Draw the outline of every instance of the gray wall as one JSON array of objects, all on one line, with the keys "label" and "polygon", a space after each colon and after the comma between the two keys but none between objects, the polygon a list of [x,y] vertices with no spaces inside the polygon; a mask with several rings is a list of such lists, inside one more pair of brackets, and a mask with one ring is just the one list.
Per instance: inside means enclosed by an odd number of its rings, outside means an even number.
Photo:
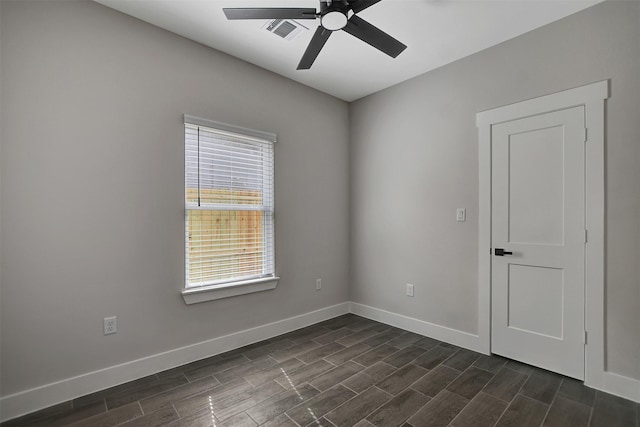
[{"label": "gray wall", "polygon": [[[640,6],[639,2],[606,2],[517,38],[358,101],[351,105],[351,277],[351,300],[471,333],[477,332],[478,140],[475,118],[476,112],[605,79],[611,79],[611,97],[606,104],[606,333],[608,370],[630,377],[640,379],[640,184]],[[467,207],[467,223],[455,222],[455,207]],[[415,298],[404,296],[404,283],[415,284]]]},{"label": "gray wall", "polygon": [[[640,321],[640,90],[640,7],[637,2],[606,3],[352,104],[348,104],[91,2],[15,2],[3,0],[1,4],[1,55],[0,274],[1,395],[8,394],[338,303],[352,300],[472,333],[477,329],[477,136],[475,112],[610,77],[612,93],[607,109],[607,333],[609,368],[621,374],[640,379],[638,325]],[[277,290],[185,307],[179,294],[183,281],[183,113],[278,133],[276,150],[277,270],[282,279]],[[102,337],[102,317],[118,315],[119,334]],[[468,222],[455,223],[455,207],[467,207]],[[416,284],[416,298],[404,297],[404,283]],[[314,290],[316,276],[324,279],[321,293]]]},{"label": "gray wall", "polygon": [[[348,104],[92,2],[2,1],[2,53],[1,275],[2,396],[34,387],[346,301],[348,285]],[[282,278],[276,290],[186,307],[179,293],[183,284],[183,113],[276,133],[276,240],[277,272]],[[118,315],[118,334],[106,337],[102,336],[102,317]],[[315,292],[315,277],[323,278],[323,291]]]}]

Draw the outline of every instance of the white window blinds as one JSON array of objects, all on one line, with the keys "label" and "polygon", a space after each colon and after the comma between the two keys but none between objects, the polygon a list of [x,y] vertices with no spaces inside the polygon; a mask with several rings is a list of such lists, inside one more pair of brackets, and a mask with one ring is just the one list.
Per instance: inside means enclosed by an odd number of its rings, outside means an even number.
[{"label": "white window blinds", "polygon": [[191,117],[185,115],[185,232],[186,288],[193,287],[224,284],[274,276],[273,173],[275,135],[239,128]]}]

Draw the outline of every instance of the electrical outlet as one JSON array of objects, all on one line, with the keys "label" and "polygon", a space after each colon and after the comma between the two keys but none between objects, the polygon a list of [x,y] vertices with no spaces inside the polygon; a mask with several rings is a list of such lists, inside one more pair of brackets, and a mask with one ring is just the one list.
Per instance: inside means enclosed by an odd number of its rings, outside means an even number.
[{"label": "electrical outlet", "polygon": [[117,331],[117,319],[114,315],[113,317],[110,317],[104,318],[103,323],[104,331],[104,335],[115,334]]},{"label": "electrical outlet", "polygon": [[414,285],[412,284],[407,284],[406,287],[406,295],[412,297],[414,296]]},{"label": "electrical outlet", "polygon": [[322,287],[322,280],[323,279],[319,278],[317,279],[316,280],[316,290],[320,290]]}]

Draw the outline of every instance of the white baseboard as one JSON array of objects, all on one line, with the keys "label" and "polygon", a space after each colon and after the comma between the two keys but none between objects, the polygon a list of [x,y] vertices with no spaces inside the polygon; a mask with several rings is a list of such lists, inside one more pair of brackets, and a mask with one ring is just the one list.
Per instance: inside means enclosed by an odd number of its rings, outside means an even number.
[{"label": "white baseboard", "polygon": [[[351,313],[436,339],[478,352],[488,354],[483,340],[477,335],[431,323],[362,304],[351,302],[350,307]],[[640,403],[640,380],[605,371],[602,375],[602,386],[593,387],[605,392]]]},{"label": "white baseboard", "polygon": [[257,342],[348,313],[350,308],[349,303],[346,302],[296,316],[227,335],[132,361],[34,388],[0,398],[0,423],[41,409],[152,374]]},{"label": "white baseboard", "polygon": [[[363,317],[446,342],[481,353],[488,354],[485,342],[480,336],[413,318],[362,304],[350,302],[350,312]],[[594,387],[607,393],[640,403],[640,380],[627,377],[604,370],[601,374],[602,381],[601,385]]]},{"label": "white baseboard", "polygon": [[604,372],[602,386],[602,391],[640,403],[640,380],[631,378],[610,372]]},{"label": "white baseboard", "polygon": [[485,348],[480,336],[413,318],[384,310],[357,303],[351,302],[351,312],[360,316],[374,320],[409,331],[452,344],[482,353],[486,353]]},{"label": "white baseboard", "polygon": [[[0,398],[0,423],[47,407],[136,379],[279,335],[351,312],[351,313],[472,350],[485,353],[483,342],[479,336],[384,310],[352,302],[346,302],[286,319],[172,350],[41,386]],[[610,372],[604,372],[601,390],[640,403],[640,381]]]}]

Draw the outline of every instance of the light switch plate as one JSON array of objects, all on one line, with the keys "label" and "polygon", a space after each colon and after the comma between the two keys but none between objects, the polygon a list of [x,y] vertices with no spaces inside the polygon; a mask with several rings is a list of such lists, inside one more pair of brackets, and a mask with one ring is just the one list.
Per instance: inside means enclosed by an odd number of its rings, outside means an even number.
[{"label": "light switch plate", "polygon": [[456,221],[461,222],[462,222],[466,221],[466,208],[457,208],[456,215]]}]

